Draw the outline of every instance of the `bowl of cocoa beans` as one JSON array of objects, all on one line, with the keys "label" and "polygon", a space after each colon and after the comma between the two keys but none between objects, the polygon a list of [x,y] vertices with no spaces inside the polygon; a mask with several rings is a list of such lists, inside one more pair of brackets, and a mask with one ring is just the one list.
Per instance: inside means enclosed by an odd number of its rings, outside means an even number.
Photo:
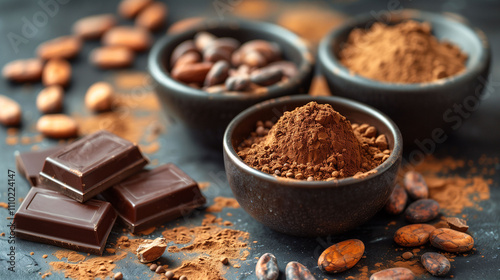
[{"label": "bowl of cocoa beans", "polygon": [[438,14],[414,10],[403,10],[396,13],[388,13],[378,18],[368,14],[356,17],[351,21],[327,34],[320,44],[318,51],[318,67],[325,76],[331,90],[336,95],[360,101],[381,110],[394,120],[401,130],[407,150],[412,150],[411,157],[417,160],[427,153],[433,153],[437,145],[447,140],[476,110],[481,100],[491,94],[491,89],[487,85],[491,59],[491,53],[488,41],[482,31],[469,25],[466,19],[450,14]]},{"label": "bowl of cocoa beans", "polygon": [[225,128],[236,115],[248,107],[265,100],[282,96],[308,93],[314,70],[314,57],[306,43],[293,33],[274,24],[241,20],[228,20],[208,19],[183,32],[165,36],[154,45],[149,55],[148,65],[150,73],[157,86],[156,92],[168,115],[186,126],[189,133],[202,143],[220,148]]},{"label": "bowl of cocoa beans", "polygon": [[367,221],[384,206],[393,190],[402,155],[403,140],[398,127],[383,113],[365,104],[339,97],[287,96],[262,102],[247,109],[234,118],[227,128],[224,136],[223,147],[225,169],[229,184],[235,197],[246,212],[258,221],[276,231],[297,236],[321,236],[345,232]]}]

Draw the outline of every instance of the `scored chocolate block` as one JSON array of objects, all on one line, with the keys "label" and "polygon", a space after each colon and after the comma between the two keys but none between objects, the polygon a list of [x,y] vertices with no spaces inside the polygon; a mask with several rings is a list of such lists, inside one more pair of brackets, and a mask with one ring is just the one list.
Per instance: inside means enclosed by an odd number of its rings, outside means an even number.
[{"label": "scored chocolate block", "polygon": [[63,146],[57,146],[42,150],[21,152],[17,151],[14,153],[16,158],[16,167],[19,173],[26,177],[32,186],[36,186],[40,183],[39,178],[39,173],[41,172],[46,158],[60,150]]},{"label": "scored chocolate block", "polygon": [[108,237],[115,222],[117,217],[116,213],[110,203],[103,201],[93,199],[84,203],[80,203],[55,191],[43,188],[37,187],[31,189],[19,208],[14,218],[16,236],[28,240],[44,243],[79,251],[102,255]]},{"label": "scored chocolate block", "polygon": [[145,170],[110,188],[103,192],[102,196],[111,203],[117,212],[120,219],[129,229],[133,233],[141,231],[146,229],[174,219],[189,213],[194,209],[205,204],[206,200],[195,181],[173,164],[166,164],[151,170]]},{"label": "scored chocolate block", "polygon": [[86,201],[105,190],[106,189],[141,170],[149,162],[141,153],[137,145],[106,131],[100,131],[82,138],[48,157],[45,162],[40,177],[40,182],[49,187],[80,202]]}]

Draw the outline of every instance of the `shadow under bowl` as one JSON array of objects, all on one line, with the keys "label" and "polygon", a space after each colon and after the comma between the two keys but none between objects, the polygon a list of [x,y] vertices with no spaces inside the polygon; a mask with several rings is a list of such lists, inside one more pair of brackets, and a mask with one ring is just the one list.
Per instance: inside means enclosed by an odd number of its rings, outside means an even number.
[{"label": "shadow under bowl", "polygon": [[[297,236],[322,236],[344,232],[364,223],[383,207],[393,190],[402,155],[402,139],[399,129],[387,116],[373,108],[355,101],[337,97],[294,96],[274,99],[257,104],[239,114],[229,125],[224,136],[223,148],[225,168],[229,184],[235,197],[245,211],[258,221],[276,231]],[[378,132],[386,135],[391,152],[390,157],[375,169],[377,172],[364,178],[347,178],[334,181],[315,181],[279,179],[249,166],[237,155],[237,148],[255,129],[255,122],[269,120],[276,121],[283,113],[304,105],[313,100],[321,104],[329,104],[353,123],[367,123],[376,127]]]}]

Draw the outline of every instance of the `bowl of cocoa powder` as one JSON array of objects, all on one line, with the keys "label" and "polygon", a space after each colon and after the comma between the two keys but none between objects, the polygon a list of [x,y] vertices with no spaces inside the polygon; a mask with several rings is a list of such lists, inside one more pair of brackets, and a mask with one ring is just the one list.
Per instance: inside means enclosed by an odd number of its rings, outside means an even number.
[{"label": "bowl of cocoa powder", "polygon": [[269,100],[255,105],[239,114],[229,125],[224,136],[223,148],[225,167],[228,181],[233,193],[243,209],[258,221],[276,231],[298,236],[316,236],[341,233],[364,223],[383,207],[393,189],[402,154],[402,139],[398,128],[387,116],[373,108],[358,102],[339,97],[292,96]]},{"label": "bowl of cocoa powder", "polygon": [[451,132],[460,128],[463,122],[476,110],[483,93],[489,72],[491,56],[487,39],[482,32],[457,19],[450,16],[411,10],[404,10],[397,14],[389,14],[385,18],[386,22],[377,21],[372,15],[361,16],[328,34],[321,42],[318,53],[320,70],[325,76],[331,90],[336,95],[360,101],[379,109],[393,119],[401,130],[405,143],[405,147],[410,148],[420,155],[433,152],[436,145],[445,141]]},{"label": "bowl of cocoa powder", "polygon": [[314,67],[314,57],[308,47],[297,35],[276,25],[268,23],[239,20],[227,20],[209,19],[195,25],[182,33],[170,34],[159,40],[152,49],[149,56],[149,71],[157,85],[156,92],[161,102],[170,116],[184,124],[197,140],[220,148],[225,128],[238,113],[252,105],[268,99],[282,96],[307,93],[311,83]]}]

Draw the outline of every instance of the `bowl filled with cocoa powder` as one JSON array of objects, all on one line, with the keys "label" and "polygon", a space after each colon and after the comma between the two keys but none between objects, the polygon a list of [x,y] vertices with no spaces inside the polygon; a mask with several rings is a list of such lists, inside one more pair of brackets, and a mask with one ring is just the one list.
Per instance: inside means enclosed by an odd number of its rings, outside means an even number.
[{"label": "bowl filled with cocoa powder", "polygon": [[305,42],[292,32],[273,24],[241,20],[229,20],[207,19],[180,33],[170,34],[158,41],[149,54],[149,70],[157,86],[156,91],[168,114],[187,126],[196,139],[220,148],[225,128],[234,116],[252,105],[268,99],[282,96],[307,93],[311,83],[314,67],[314,57]]},{"label": "bowl filled with cocoa powder", "polygon": [[406,147],[420,148],[425,152],[432,152],[433,145],[444,142],[453,130],[459,129],[464,120],[477,108],[488,77],[491,57],[487,39],[482,32],[457,19],[450,16],[411,10],[404,10],[397,14],[388,14],[385,22],[378,21],[371,15],[360,16],[328,34],[321,42],[318,53],[320,70],[325,76],[331,91],[337,95],[360,101],[379,109],[393,119],[401,130]]},{"label": "bowl filled with cocoa powder", "polygon": [[402,150],[402,139],[398,128],[387,116],[373,108],[358,102],[338,97],[293,96],[269,100],[255,105],[239,114],[229,125],[224,136],[223,148],[226,173],[233,193],[243,209],[259,222],[277,231],[298,236],[314,236],[335,234],[349,230],[365,222],[383,207],[393,189],[397,171],[400,165]]}]

